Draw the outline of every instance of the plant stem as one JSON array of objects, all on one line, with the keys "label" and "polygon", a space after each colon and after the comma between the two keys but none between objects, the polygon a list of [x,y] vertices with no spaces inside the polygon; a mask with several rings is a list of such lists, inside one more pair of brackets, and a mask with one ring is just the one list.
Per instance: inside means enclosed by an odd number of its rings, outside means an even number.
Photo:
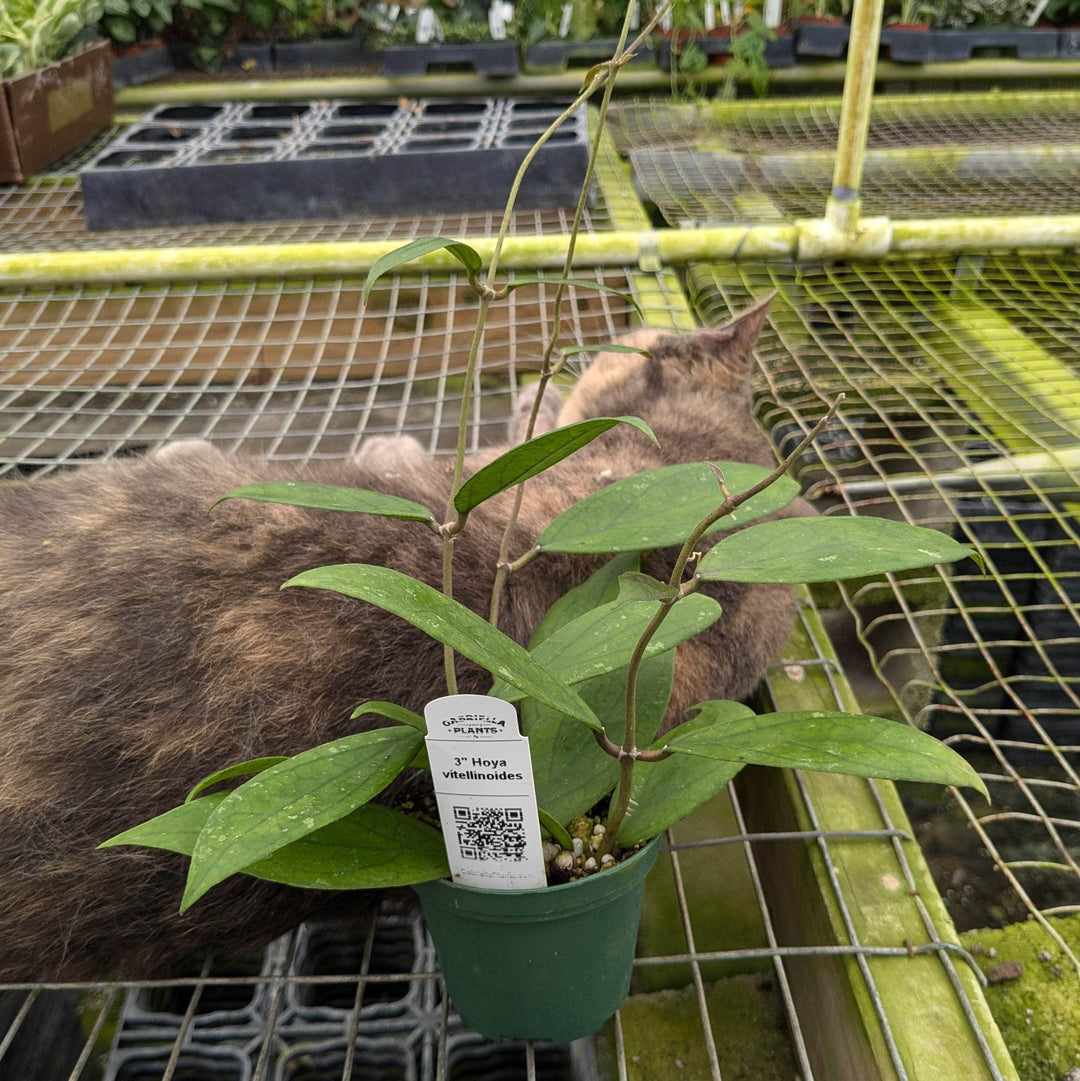
[{"label": "plant stem", "polygon": [[[606,66],[610,72],[603,84],[604,88],[590,149],[586,172],[570,230],[562,277],[567,278],[572,273],[575,248],[587,205],[589,192],[594,174],[617,72],[659,20],[664,7],[657,12],[627,50],[625,46],[632,10],[628,5],[613,58]],[[552,360],[562,330],[562,309],[566,291],[565,283],[559,282],[554,301],[554,329],[543,354],[537,391],[524,436],[525,442],[533,436],[543,396],[549,381],[562,368],[562,360],[553,364]],[[512,534],[520,513],[525,486],[525,482],[517,486],[513,503],[500,544],[489,609],[489,623],[497,628],[502,595],[508,576],[518,564],[509,562],[509,547]],[[594,77],[571,108],[575,109],[596,90]]]},{"label": "plant stem", "polygon": [[[717,510],[709,514],[694,529],[681,549],[668,583],[679,590],[679,596],[671,600],[660,602],[660,606],[639,638],[627,668],[624,740],[617,756],[620,763],[620,780],[614,805],[609,810],[601,856],[614,848],[618,830],[629,809],[632,789],[633,770],[643,753],[636,748],[636,698],[638,677],[645,650],[675,603],[698,589],[697,580],[682,581],[685,570],[697,542],[713,524],[774,483],[789,470],[836,413],[846,396],[839,394],[825,415],[791,453],[763,480],[734,496],[727,494],[720,482],[725,497]],[[667,756],[661,753],[650,759],[657,760]],[[612,754],[609,748],[601,744],[602,748]]]}]

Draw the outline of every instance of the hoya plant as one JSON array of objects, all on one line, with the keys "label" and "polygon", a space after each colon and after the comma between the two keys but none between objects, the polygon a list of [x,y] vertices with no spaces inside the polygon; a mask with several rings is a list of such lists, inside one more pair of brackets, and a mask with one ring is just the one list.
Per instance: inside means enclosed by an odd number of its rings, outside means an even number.
[{"label": "hoya plant", "polygon": [[[440,508],[372,491],[301,483],[254,484],[221,495],[223,500],[245,499],[405,520],[442,538],[443,590],[384,566],[351,563],[312,568],[282,583],[282,588],[328,591],[382,608],[444,644],[447,693],[457,693],[454,655],[465,656],[491,675],[490,694],[518,705],[522,728],[531,740],[540,821],[556,846],[575,849],[567,827],[588,810],[597,814],[595,866],[608,865],[709,801],[748,763],[974,787],[986,792],[980,779],[958,754],[913,727],[877,718],[828,711],[757,713],[738,701],[703,700],[690,718],[659,736],[672,686],[675,649],[724,615],[703,588],[712,582],[801,583],[894,572],[955,561],[973,553],[942,533],[875,517],[771,518],[798,494],[788,470],[833,412],[774,470],[738,462],[702,462],[669,466],[617,481],[570,506],[546,526],[525,552],[499,555],[488,619],[455,600],[452,589],[454,540],[491,498],[527,483],[616,426],[631,426],[643,440],[654,437],[642,419],[625,416],[592,418],[526,439],[465,479],[464,462],[469,401],[486,310],[510,291],[538,280],[521,277],[499,286],[496,277],[499,247],[508,230],[516,185],[485,273],[480,253],[465,241],[438,237],[415,240],[374,263],[365,286],[419,258],[451,259],[461,267],[479,298],[448,506]],[[425,719],[395,702],[359,702],[352,716],[383,724],[293,755],[229,764],[196,784],[183,804],[104,843],[154,846],[191,856],[182,910],[234,873],[320,889],[376,888],[431,880],[448,874],[441,833],[413,814],[415,779],[425,771]],[[589,579],[554,604],[526,646],[498,630],[499,595],[514,570],[555,552],[607,558]],[[640,41],[624,48],[626,29],[613,62],[588,75],[588,92],[603,85],[602,120],[614,70]],[[665,581],[641,572],[639,552],[672,548],[677,554]],[[561,363],[552,338],[540,377],[547,381]],[[562,292],[569,284],[570,252],[563,278],[556,278],[555,326]],[[575,222],[584,214],[590,177],[586,178]]]}]

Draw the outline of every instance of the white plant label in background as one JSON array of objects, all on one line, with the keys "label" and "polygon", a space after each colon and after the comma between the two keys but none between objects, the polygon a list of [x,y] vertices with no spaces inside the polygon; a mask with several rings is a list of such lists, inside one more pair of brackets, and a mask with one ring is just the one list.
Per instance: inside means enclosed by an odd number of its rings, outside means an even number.
[{"label": "white plant label in background", "polygon": [[573,7],[572,3],[564,3],[561,10],[561,18],[558,33],[560,38],[566,38],[569,32],[573,13]]},{"label": "white plant label in background", "polygon": [[541,840],[528,739],[519,733],[516,712],[511,703],[484,695],[453,695],[433,700],[424,708],[428,731],[426,745],[452,878],[457,883],[492,889],[537,889],[546,885]]},{"label": "white plant label in background", "polygon": [[780,26],[783,18],[782,9],[782,0],[765,0],[762,12],[765,25],[771,28],[776,28]]},{"label": "white plant label in background", "polygon": [[489,27],[493,40],[500,41],[506,39],[506,23],[514,17],[514,5],[507,0],[492,0],[488,11]]},{"label": "white plant label in background", "polygon": [[632,0],[630,7],[630,20],[629,29],[635,31],[640,29],[640,0]]},{"label": "white plant label in background", "polygon": [[732,9],[729,0],[720,0],[720,9],[722,25],[729,26],[732,24]]},{"label": "white plant label in background", "polygon": [[715,4],[710,0],[704,4],[703,13],[703,24],[706,31],[713,31],[716,27]]},{"label": "white plant label in background", "polygon": [[423,7],[418,12],[416,25],[415,40],[418,44],[426,44],[436,40],[444,40],[444,33],[442,27],[433,10],[428,7]]}]

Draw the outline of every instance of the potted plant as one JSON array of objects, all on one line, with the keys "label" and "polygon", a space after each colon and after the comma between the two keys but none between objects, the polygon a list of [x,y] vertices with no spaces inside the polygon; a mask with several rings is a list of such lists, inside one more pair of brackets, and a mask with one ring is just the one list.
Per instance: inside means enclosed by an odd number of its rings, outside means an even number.
[{"label": "potted plant", "polygon": [[691,0],[682,0],[672,6],[671,28],[662,29],[657,61],[664,70],[675,71],[691,77],[700,72],[709,64],[725,64],[724,97],[734,97],[736,81],[747,81],[760,97],[767,92],[770,68],[792,66],[795,61],[794,39],[785,26],[779,24],[779,10],[772,16],[778,25],[770,25],[763,13],[741,4],[720,4],[723,25],[716,25],[713,18],[706,18],[703,13],[714,8],[713,4],[702,5]]},{"label": "potted plant", "polygon": [[[413,8],[397,9],[393,21],[383,18],[379,24],[381,32],[374,42],[376,49],[382,52],[383,74],[392,77],[422,76],[433,69],[469,67],[478,75],[493,77],[510,77],[519,73],[518,46],[505,34],[505,27],[472,0],[455,3],[444,0],[431,0]],[[497,39],[492,30],[493,22],[503,36]],[[504,12],[500,3],[498,13]]]},{"label": "potted plant", "polygon": [[85,27],[96,22],[102,11],[100,0],[6,0],[0,8],[0,182],[17,181],[38,172],[100,130],[113,118],[114,102],[108,43],[103,41],[80,50],[76,40]]},{"label": "potted plant", "polygon": [[267,71],[273,68],[272,44],[285,21],[296,16],[299,0],[179,0],[170,34],[172,56],[177,63],[206,71],[216,71],[223,68],[239,68],[245,71]]},{"label": "potted plant", "polygon": [[176,0],[108,0],[100,24],[102,30],[112,41],[114,50],[113,81],[116,89],[141,84],[173,71],[171,55],[161,36],[172,23]]},{"label": "potted plant", "polygon": [[291,70],[299,68],[344,67],[375,63],[374,53],[364,45],[363,33],[367,24],[362,18],[362,8],[353,0],[298,0],[296,15],[285,20],[281,36],[274,49],[274,65],[276,69]]},{"label": "potted plant", "polygon": [[[390,722],[293,755],[229,764],[197,783],[184,803],[104,843],[165,848],[191,857],[183,909],[235,872],[321,889],[417,884],[439,949],[451,996],[466,1022],[486,1035],[568,1040],[590,1032],[619,1005],[628,987],[643,878],[665,829],[713,797],[747,762],[986,788],[964,760],[928,735],[896,722],[839,713],[755,713],[737,701],[701,702],[691,719],[661,731],[673,682],[675,649],[722,617],[708,583],[788,583],[841,578],[949,562],[972,554],[944,534],[878,518],[775,517],[798,493],[787,472],[840,404],[774,469],[737,462],[687,462],[625,477],[570,505],[543,527],[520,556],[508,550],[517,514],[512,492],[615,428],[644,443],[654,436],[646,423],[632,416],[591,417],[533,436],[544,385],[560,365],[550,344],[525,441],[464,475],[466,399],[446,511],[378,492],[310,484],[257,484],[222,493],[222,501],[239,499],[389,516],[439,537],[443,590],[385,565],[351,564],[314,567],[283,583],[283,588],[321,590],[373,604],[442,643],[447,701],[434,686],[426,718],[391,701],[366,701],[353,714]],[[491,889],[446,882],[447,856],[422,779],[431,774],[435,789],[452,768],[466,778],[535,785],[530,824],[499,814],[495,841],[464,836],[470,845],[514,847],[529,829],[547,829],[548,887]],[[607,561],[552,605],[526,649],[496,627],[508,578],[535,562],[583,555]],[[486,618],[453,598],[454,552],[488,501],[500,496],[510,505]],[[480,299],[465,388],[472,385],[489,305],[530,278],[496,287],[497,251],[484,275],[480,255],[466,242],[436,237],[416,240],[376,261],[364,287],[415,259],[437,253],[458,262]],[[534,750],[531,779],[516,773],[481,741],[474,758],[446,759],[442,738],[498,739],[519,749],[515,708]],[[720,332],[745,358],[765,314],[767,299]],[[489,695],[457,696],[457,654],[491,674]],[[640,549],[673,550],[670,572],[662,578],[641,572]],[[635,365],[646,363],[640,341],[621,348]],[[511,195],[499,236],[505,238],[514,204]],[[586,93],[606,82],[599,73]],[[604,365],[621,360],[616,347]]]},{"label": "potted plant", "polygon": [[799,4],[792,17],[795,28],[795,47],[797,56],[837,58],[845,55],[850,34],[849,20],[851,11],[851,0],[813,0],[813,3]]},{"label": "potted plant", "polygon": [[[560,0],[525,0],[518,4],[515,22],[523,57],[524,68],[528,71],[563,70],[571,66],[587,68],[611,56],[617,41],[619,30],[628,8],[628,0],[620,0],[616,3],[598,3],[594,0],[575,0],[571,4]],[[651,49],[642,44],[630,64],[651,64],[654,59]]]},{"label": "potted plant", "polygon": [[919,63],[928,62],[932,57],[932,44],[929,32],[931,21],[935,13],[934,4],[923,0],[903,0],[886,15],[880,38],[881,47],[892,61]]},{"label": "potted plant", "polygon": [[1059,49],[1058,34],[1053,28],[1031,26],[1038,9],[1028,0],[939,0],[934,12],[932,59],[940,61],[961,61],[976,56],[1010,56],[1028,60],[1057,58]]}]

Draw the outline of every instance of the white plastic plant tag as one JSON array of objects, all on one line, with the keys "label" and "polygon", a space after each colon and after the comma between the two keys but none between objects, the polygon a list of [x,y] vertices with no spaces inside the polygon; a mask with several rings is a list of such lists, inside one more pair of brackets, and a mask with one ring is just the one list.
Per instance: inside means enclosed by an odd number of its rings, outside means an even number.
[{"label": "white plastic plant tag", "polygon": [[703,24],[706,31],[713,31],[716,27],[715,6],[712,0],[707,0],[704,5],[703,16]]},{"label": "white plastic plant tag", "polygon": [[672,9],[669,7],[661,16],[659,22],[661,29],[666,32],[671,32],[673,28],[673,16]]},{"label": "white plastic plant tag", "polygon": [[640,29],[640,0],[632,0],[630,7],[630,20],[629,29],[635,31]]},{"label": "white plastic plant tag", "polygon": [[562,7],[559,29],[558,33],[560,38],[566,38],[569,32],[573,13],[573,7],[572,3],[564,3]]},{"label": "white plastic plant tag", "polygon": [[429,7],[420,8],[417,18],[415,36],[415,41],[419,44],[426,44],[431,42],[435,36],[435,25],[436,19],[434,11]]},{"label": "white plastic plant tag", "polygon": [[506,38],[506,21],[513,16],[513,5],[500,0],[492,0],[488,11],[489,27],[493,40],[500,41]]},{"label": "white plastic plant tag", "polygon": [[722,24],[729,27],[732,23],[732,10],[729,0],[720,0],[720,9]]},{"label": "white plastic plant tag", "polygon": [[546,886],[541,840],[528,739],[519,733],[516,712],[511,703],[484,695],[452,695],[431,701],[424,709],[428,732],[426,744],[452,878],[457,883],[492,889],[526,889]]},{"label": "white plastic plant tag", "polygon": [[776,28],[780,26],[783,18],[782,9],[782,0],[765,0],[762,11],[763,19],[766,26],[770,28]]}]

